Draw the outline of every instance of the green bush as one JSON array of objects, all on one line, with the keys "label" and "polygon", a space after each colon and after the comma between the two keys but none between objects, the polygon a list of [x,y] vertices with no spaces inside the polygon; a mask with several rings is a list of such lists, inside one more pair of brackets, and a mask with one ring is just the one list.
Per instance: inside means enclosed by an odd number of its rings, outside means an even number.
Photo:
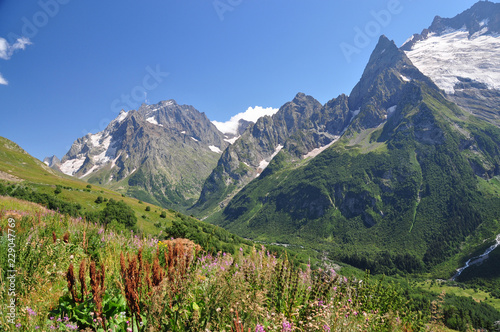
[{"label": "green bush", "polygon": [[103,210],[101,214],[101,222],[104,224],[108,224],[115,220],[119,223],[124,224],[128,228],[133,228],[137,222],[137,218],[134,211],[127,204],[122,201],[115,201],[114,199],[110,199],[106,206]]}]

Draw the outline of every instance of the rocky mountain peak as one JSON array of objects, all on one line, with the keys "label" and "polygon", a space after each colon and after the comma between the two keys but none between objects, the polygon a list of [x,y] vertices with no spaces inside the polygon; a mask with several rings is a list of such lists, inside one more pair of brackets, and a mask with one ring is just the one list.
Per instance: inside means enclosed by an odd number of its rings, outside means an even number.
[{"label": "rocky mountain peak", "polygon": [[495,3],[487,1],[479,1],[469,9],[458,15],[452,18],[443,18],[439,16],[435,17],[433,22],[428,30],[434,33],[441,34],[450,30],[450,29],[457,30],[464,29],[468,31],[470,36],[486,28],[485,33],[496,33],[500,32],[500,3]]},{"label": "rocky mountain peak", "polygon": [[390,40],[385,36],[381,36],[378,43],[373,52],[359,82],[353,89],[349,97],[349,108],[355,117],[359,114],[354,124],[357,129],[363,129],[376,127],[386,120],[391,108],[398,104],[402,92],[406,83],[414,81],[423,81],[430,85],[436,86],[416,68],[408,58],[403,51],[397,48],[394,42]]},{"label": "rocky mountain peak", "polygon": [[500,33],[500,3],[495,3],[487,1],[479,1],[469,9],[452,18],[443,18],[437,15],[429,27],[425,29],[419,34],[415,34],[402,45],[401,49],[405,51],[409,51],[420,41],[425,40],[434,35],[439,35],[447,34],[454,31],[462,31],[466,32],[469,39],[482,35],[492,35]]},{"label": "rocky mountain peak", "polygon": [[60,165],[60,161],[58,157],[54,155],[52,157],[48,157],[44,158],[43,162],[49,167],[54,168],[58,169],[56,168]]},{"label": "rocky mountain peak", "polygon": [[498,111],[498,105],[500,98],[500,56],[499,50],[500,46],[500,4],[487,1],[480,1],[469,9],[451,18],[436,17],[428,29],[423,29],[422,33],[413,35],[401,48],[412,62],[422,73],[431,78],[438,87],[446,92],[448,98],[457,103],[460,107],[485,120],[500,127],[500,115]]}]

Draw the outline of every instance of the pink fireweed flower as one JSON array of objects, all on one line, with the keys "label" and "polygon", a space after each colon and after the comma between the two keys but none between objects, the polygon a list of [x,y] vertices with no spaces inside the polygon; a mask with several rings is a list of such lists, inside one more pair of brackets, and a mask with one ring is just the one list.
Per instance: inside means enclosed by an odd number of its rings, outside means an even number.
[{"label": "pink fireweed flower", "polygon": [[265,330],[263,326],[259,324],[257,324],[255,331],[256,332],[265,332]]},{"label": "pink fireweed flower", "polygon": [[26,309],[29,315],[32,316],[36,316],[37,314],[35,311],[28,307],[26,308],[28,309]]},{"label": "pink fireweed flower", "polygon": [[293,327],[293,323],[289,322],[286,319],[283,323],[282,330],[282,332],[291,332]]}]

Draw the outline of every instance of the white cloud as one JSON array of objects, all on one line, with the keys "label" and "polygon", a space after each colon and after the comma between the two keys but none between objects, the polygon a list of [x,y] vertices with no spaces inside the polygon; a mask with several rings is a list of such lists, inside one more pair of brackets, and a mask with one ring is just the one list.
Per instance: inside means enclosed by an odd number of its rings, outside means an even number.
[{"label": "white cloud", "polygon": [[239,120],[242,119],[248,121],[255,122],[261,117],[268,115],[270,116],[275,114],[279,110],[274,108],[268,107],[270,108],[265,108],[258,106],[254,107],[250,107],[244,112],[239,113],[234,116],[232,116],[230,120],[225,122],[211,121],[221,132],[235,135],[237,134],[238,124]]},{"label": "white cloud", "polygon": [[0,72],[0,85],[8,85],[8,81],[3,78],[3,77]]},{"label": "white cloud", "polygon": [[[0,59],[7,60],[9,60],[16,50],[23,50],[27,47],[26,46],[31,44],[29,38],[23,37],[22,38],[18,38],[15,43],[11,45],[6,39],[2,38],[0,38]],[[8,85],[8,81],[3,77],[1,73],[0,74],[0,85]]]},{"label": "white cloud", "polygon": [[31,44],[29,38],[23,37],[22,38],[18,38],[14,44],[9,44],[8,41],[3,38],[0,38],[0,59],[9,60],[10,58],[16,50],[23,50],[27,47],[26,46]]}]

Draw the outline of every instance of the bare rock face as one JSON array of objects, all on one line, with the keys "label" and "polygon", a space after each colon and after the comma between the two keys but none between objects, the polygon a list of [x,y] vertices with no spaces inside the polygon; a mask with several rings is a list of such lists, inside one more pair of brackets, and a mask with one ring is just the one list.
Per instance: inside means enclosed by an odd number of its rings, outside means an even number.
[{"label": "bare rock face", "polygon": [[347,97],[342,95],[322,106],[315,98],[299,92],[292,101],[283,105],[277,113],[272,116],[266,116],[261,118],[254,124],[249,125],[238,140],[224,151],[217,165],[204,184],[200,198],[192,210],[205,212],[222,207],[243,187],[262,173],[273,159],[281,152],[286,154],[294,161],[299,161],[316,149],[321,149],[327,146],[337,139],[354,115],[348,111]]}]

